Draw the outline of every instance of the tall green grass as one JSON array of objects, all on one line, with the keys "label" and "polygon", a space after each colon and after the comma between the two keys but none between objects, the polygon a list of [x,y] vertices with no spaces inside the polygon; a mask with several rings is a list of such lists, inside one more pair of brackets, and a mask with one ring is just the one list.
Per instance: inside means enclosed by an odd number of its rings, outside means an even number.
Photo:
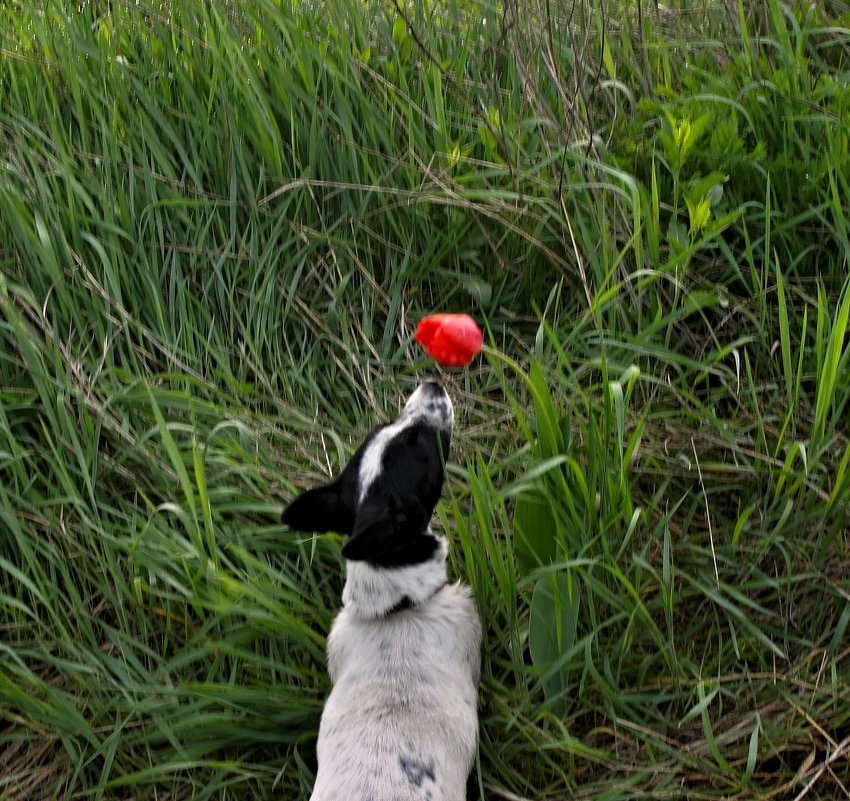
[{"label": "tall green grass", "polygon": [[453,572],[473,586],[485,626],[478,795],[487,799],[838,798],[850,788],[850,611],[847,507],[850,491],[848,284],[850,7],[843,3],[601,3],[435,2],[70,3],[5,3],[0,20],[0,798],[308,798],[326,678],[323,641],[339,602],[343,568],[336,537],[299,538],[278,525],[280,510],[293,493],[341,467],[368,426],[391,416],[418,379],[435,371],[409,341],[421,313],[470,309],[488,328],[485,355],[470,371],[445,374],[458,414],[450,482],[438,515],[451,540]]}]

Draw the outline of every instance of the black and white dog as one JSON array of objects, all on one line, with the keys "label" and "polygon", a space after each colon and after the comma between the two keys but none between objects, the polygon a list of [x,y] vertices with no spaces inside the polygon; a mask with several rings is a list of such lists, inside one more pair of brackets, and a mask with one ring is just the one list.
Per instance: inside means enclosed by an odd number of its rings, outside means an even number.
[{"label": "black and white dog", "polygon": [[310,801],[462,801],[477,742],[477,685],[479,680],[481,625],[469,588],[447,582],[445,537],[432,531],[429,522],[440,495],[453,423],[453,407],[445,390],[435,382],[425,382],[411,395],[398,419],[371,432],[339,476],[326,485],[304,492],[283,512],[283,521],[293,529],[309,532],[335,531],[347,535],[342,552],[348,561],[342,608],[333,623],[328,642],[328,668],[333,687],[324,707],[317,744],[318,774]]}]

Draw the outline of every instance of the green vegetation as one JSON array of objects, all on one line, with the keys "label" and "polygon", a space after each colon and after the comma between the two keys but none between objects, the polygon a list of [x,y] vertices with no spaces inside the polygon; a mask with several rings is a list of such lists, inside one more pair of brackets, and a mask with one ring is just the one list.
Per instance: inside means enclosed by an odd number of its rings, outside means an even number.
[{"label": "green vegetation", "polygon": [[77,2],[6,0],[0,20],[0,800],[308,798],[319,714],[327,686],[323,645],[343,583],[338,537],[296,537],[277,523],[282,506],[297,490],[338,469],[367,428],[393,414],[418,378],[436,370],[409,341],[421,313],[467,309],[487,325],[487,353],[469,371],[444,375],[459,411],[450,480],[438,515],[452,542],[453,572],[473,585],[485,625],[480,754],[474,778],[485,799],[837,799],[850,789],[850,338],[850,7],[841,1],[675,3],[430,0],[400,4],[349,0]]}]

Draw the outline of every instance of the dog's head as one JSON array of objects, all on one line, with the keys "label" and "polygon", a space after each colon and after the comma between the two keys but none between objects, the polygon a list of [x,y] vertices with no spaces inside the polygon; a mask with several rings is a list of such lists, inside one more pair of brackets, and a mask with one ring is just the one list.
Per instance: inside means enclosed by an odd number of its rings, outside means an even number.
[{"label": "dog's head", "polygon": [[293,529],[308,532],[337,532],[347,536],[342,553],[349,561],[363,561],[381,567],[397,567],[418,564],[430,560],[439,543],[429,528],[429,522],[440,495],[453,424],[453,407],[447,394],[440,384],[431,381],[421,384],[411,396],[397,419],[372,431],[339,475],[329,483],[301,494],[283,512],[282,521]]}]

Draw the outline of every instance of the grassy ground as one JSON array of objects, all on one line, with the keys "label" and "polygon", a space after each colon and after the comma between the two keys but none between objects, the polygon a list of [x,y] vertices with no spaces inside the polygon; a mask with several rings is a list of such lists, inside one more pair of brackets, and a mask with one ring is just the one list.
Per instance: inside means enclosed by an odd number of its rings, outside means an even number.
[{"label": "grassy ground", "polygon": [[850,282],[850,90],[850,7],[845,3],[654,3],[440,0],[419,3],[307,2],[11,2],[0,13],[0,799],[164,799],[307,798],[312,781],[316,726],[327,687],[323,647],[343,581],[338,538],[297,538],[277,524],[283,503],[340,466],[369,426],[392,415],[418,379],[436,371],[409,342],[419,315],[436,310],[470,310],[489,328],[486,355],[468,371],[444,375],[459,409],[450,481],[438,514],[452,541],[453,572],[473,585],[485,625],[478,791],[486,799],[838,799],[850,790],[850,423]]}]

